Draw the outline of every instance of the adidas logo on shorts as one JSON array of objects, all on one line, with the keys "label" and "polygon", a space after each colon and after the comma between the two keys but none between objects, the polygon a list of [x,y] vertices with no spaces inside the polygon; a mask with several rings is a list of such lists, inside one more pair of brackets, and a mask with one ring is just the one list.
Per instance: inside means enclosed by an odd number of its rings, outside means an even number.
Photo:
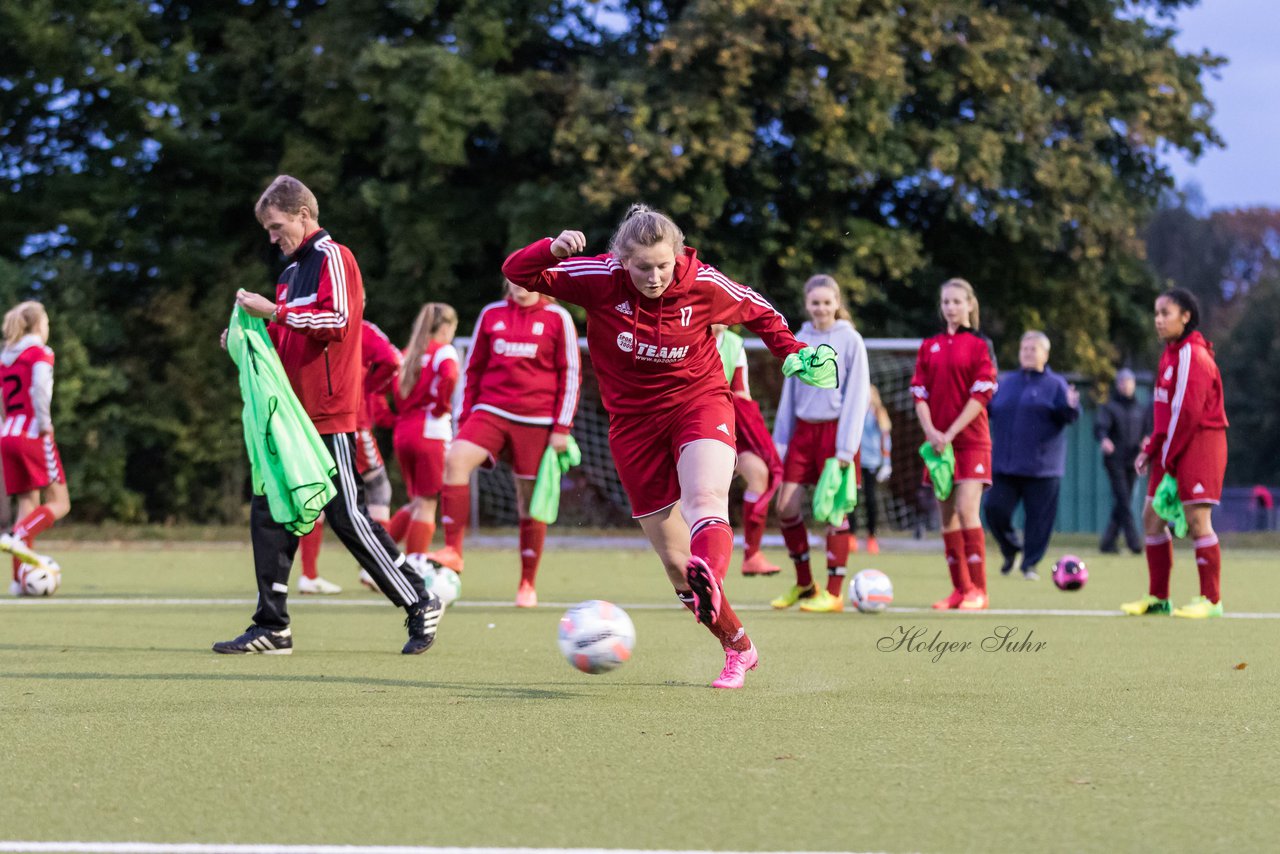
[{"label": "adidas logo on shorts", "polygon": [[726,435],[730,435],[730,432],[727,427],[727,424],[721,422],[716,429],[722,432]]}]

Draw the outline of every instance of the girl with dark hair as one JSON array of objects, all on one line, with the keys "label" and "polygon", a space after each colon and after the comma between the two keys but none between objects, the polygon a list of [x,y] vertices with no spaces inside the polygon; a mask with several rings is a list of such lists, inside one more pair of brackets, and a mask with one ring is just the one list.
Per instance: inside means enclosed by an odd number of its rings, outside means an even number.
[{"label": "girl with dark hair", "polygon": [[[1220,501],[1227,459],[1226,418],[1221,377],[1215,361],[1212,346],[1198,330],[1200,315],[1196,298],[1184,289],[1168,289],[1155,302],[1154,329],[1165,347],[1160,360],[1153,397],[1153,432],[1144,443],[1135,463],[1138,473],[1150,475],[1143,513],[1150,591],[1141,599],[1121,605],[1123,612],[1132,615],[1168,615],[1199,619],[1222,616],[1220,588],[1220,546],[1211,521],[1212,507]],[[1178,497],[1184,508],[1190,537],[1194,540],[1201,594],[1184,607],[1172,609],[1169,589],[1173,560],[1172,538],[1168,525],[1153,509],[1153,498],[1166,472],[1176,477]]]}]

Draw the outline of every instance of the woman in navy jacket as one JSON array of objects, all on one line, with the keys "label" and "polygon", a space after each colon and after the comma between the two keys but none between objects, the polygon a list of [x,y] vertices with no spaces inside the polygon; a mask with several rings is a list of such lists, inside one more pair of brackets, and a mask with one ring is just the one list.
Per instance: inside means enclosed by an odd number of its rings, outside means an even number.
[{"label": "woman in navy jacket", "polygon": [[[1022,336],[1019,355],[1020,370],[1002,378],[989,406],[993,451],[993,483],[984,503],[988,526],[1003,552],[1002,575],[1011,572],[1018,553],[1022,551],[1022,572],[1028,580],[1038,579],[1035,567],[1047,550],[1057,509],[1060,481],[1065,469],[1066,441],[1065,428],[1079,417],[1079,393],[1047,365],[1051,342],[1043,332],[1032,330]],[[1017,503],[1022,502],[1027,520],[1021,544],[1011,522]]]}]

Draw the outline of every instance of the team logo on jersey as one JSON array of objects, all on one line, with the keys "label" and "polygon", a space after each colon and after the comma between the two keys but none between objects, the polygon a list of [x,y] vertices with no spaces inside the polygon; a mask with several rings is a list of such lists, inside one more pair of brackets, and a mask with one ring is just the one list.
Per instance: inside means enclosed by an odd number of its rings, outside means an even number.
[{"label": "team logo on jersey", "polygon": [[493,331],[502,331],[506,329],[505,321],[500,320],[495,323],[493,327]]},{"label": "team logo on jersey", "polygon": [[1163,380],[1167,382],[1171,379],[1173,375],[1173,371],[1172,366],[1168,366],[1165,371],[1163,375]]},{"label": "team logo on jersey", "polygon": [[634,314],[631,306],[629,300],[627,300],[616,306],[615,305],[615,310],[627,316],[631,316]]},{"label": "team logo on jersey", "polygon": [[512,358],[536,358],[538,346],[536,342],[509,342],[501,338],[493,340],[492,349],[495,354]]},{"label": "team logo on jersey", "polygon": [[931,347],[929,352],[934,353],[940,352],[941,346],[937,343],[935,343]]},{"label": "team logo on jersey", "polygon": [[544,323],[539,321],[540,322],[534,322],[532,326],[532,331],[534,335],[542,335],[544,331]]},{"label": "team logo on jersey", "polygon": [[629,353],[633,351],[635,342],[633,335],[629,332],[621,332],[617,337],[617,345],[621,351]]},{"label": "team logo on jersey", "polygon": [[1168,389],[1164,388],[1155,388],[1153,394],[1153,399],[1155,402],[1168,403]]}]

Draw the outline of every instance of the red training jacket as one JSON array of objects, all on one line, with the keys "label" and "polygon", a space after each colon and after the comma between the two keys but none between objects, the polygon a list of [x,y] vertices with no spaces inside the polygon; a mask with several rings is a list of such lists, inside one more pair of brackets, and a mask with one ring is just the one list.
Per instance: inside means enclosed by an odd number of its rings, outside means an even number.
[{"label": "red training jacket", "polygon": [[350,250],[332,240],[322,228],[309,235],[291,257],[276,286],[277,321],[267,327],[295,393],[320,434],[355,432],[363,389],[361,365],[361,326],[363,318],[364,292],[360,271]]},{"label": "red training jacket", "polygon": [[639,293],[619,261],[611,255],[558,259],[551,251],[549,237],[511,254],[503,265],[504,276],[517,284],[582,306],[588,313],[588,343],[604,406],[611,415],[645,414],[677,406],[706,393],[729,392],[711,324],[742,324],[760,336],[774,355],[782,358],[805,347],[791,333],[784,318],[760,294],[729,279],[717,269],[698,260],[694,249],[687,247],[676,261],[673,282],[662,296],[653,300]]},{"label": "red training jacket", "polygon": [[485,305],[478,317],[467,359],[465,384],[460,421],[465,421],[473,410],[487,411],[516,422],[553,426],[553,432],[569,433],[577,408],[581,379],[581,367],[575,326],[568,312],[549,300],[541,299],[533,305],[524,308],[510,298]]},{"label": "red training jacket", "polygon": [[1176,474],[1178,461],[1196,433],[1202,430],[1225,429],[1229,426],[1225,413],[1222,379],[1214,357],[1212,346],[1197,330],[1178,341],[1169,343],[1161,354],[1153,396],[1153,433],[1142,446],[1148,454],[1159,459],[1164,470]]},{"label": "red training jacket", "polygon": [[927,402],[934,427],[944,433],[960,414],[969,399],[977,400],[984,408],[955,438],[952,446],[957,449],[991,449],[991,443],[987,407],[997,387],[997,376],[988,340],[972,329],[962,327],[954,334],[943,332],[924,340],[918,352],[915,370],[911,383],[911,392],[915,400]]}]

